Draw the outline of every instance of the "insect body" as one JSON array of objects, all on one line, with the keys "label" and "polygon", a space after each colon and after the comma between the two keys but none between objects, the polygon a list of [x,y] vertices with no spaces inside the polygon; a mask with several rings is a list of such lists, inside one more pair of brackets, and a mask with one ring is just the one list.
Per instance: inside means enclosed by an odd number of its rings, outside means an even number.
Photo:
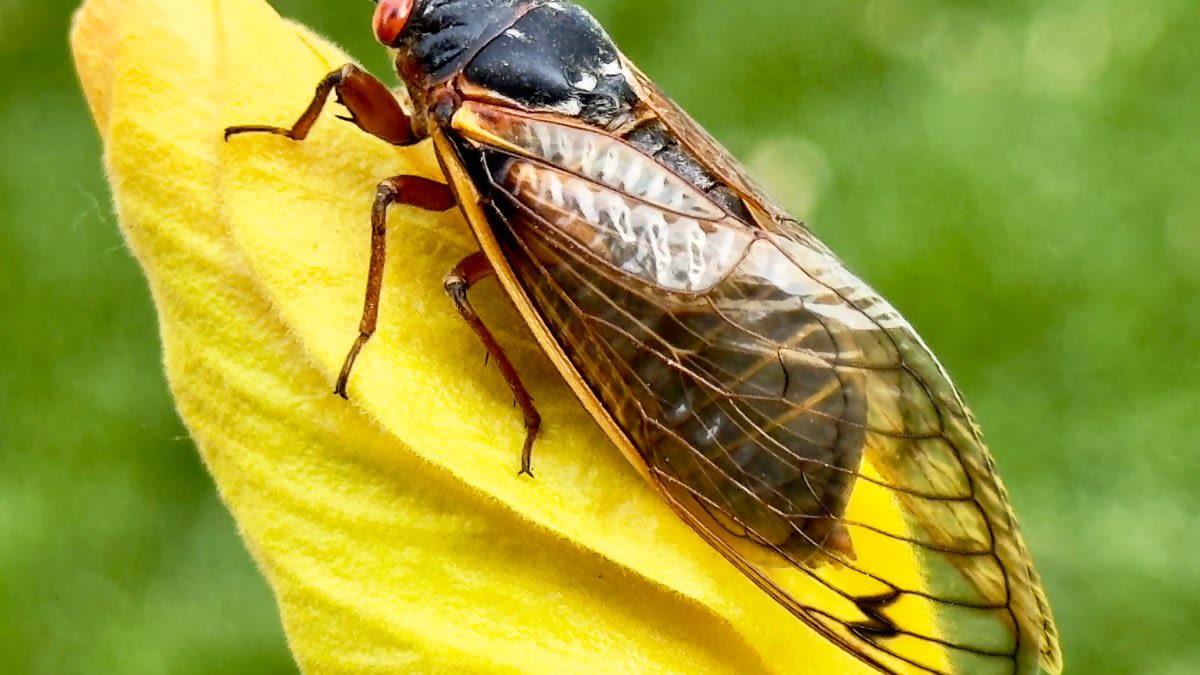
[{"label": "insect body", "polygon": [[[450,295],[501,369],[523,410],[527,431],[521,467],[527,473],[540,418],[514,367],[467,302],[469,286],[493,273],[583,404],[673,510],[757,584],[816,631],[880,671],[898,673],[1057,673],[1061,665],[1054,625],[1005,493],[970,414],[940,365],[899,313],[852,273],[803,226],[755,186],[735,160],[629,62],[590,15],[571,3],[554,0],[381,0],[374,15],[375,36],[393,51],[413,111],[409,116],[385,86],[350,64],[321,81],[313,102],[292,127],[232,126],[225,135],[264,131],[303,140],[333,90],[359,127],[398,146],[432,139],[448,183],[401,175],[381,182],[372,213],[372,254],[362,323],[335,387],[342,396],[359,351],[375,329],[385,259],[386,213],[389,204],[462,210],[482,250],[462,261],[445,279]],[[901,527],[854,510],[855,499],[867,494],[884,495],[905,517]],[[926,571],[921,584],[897,579],[890,561],[900,554],[918,557]]]}]

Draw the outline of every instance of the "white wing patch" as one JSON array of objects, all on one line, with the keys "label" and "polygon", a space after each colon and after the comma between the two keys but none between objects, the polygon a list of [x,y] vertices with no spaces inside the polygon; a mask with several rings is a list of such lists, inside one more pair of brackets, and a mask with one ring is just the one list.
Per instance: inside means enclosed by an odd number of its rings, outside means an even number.
[{"label": "white wing patch", "polygon": [[538,213],[558,231],[572,238],[626,273],[672,291],[696,292],[708,289],[732,271],[753,239],[753,235],[739,222],[713,223],[662,210],[630,198],[623,193],[572,174],[519,160],[510,166],[505,180],[508,188],[518,199]]},{"label": "white wing patch", "polygon": [[606,134],[523,116],[515,115],[467,103],[456,114],[456,127],[465,136],[484,143],[506,146],[520,153],[543,161],[678,215],[710,220],[722,220],[727,214],[706,195],[679,176],[632,146]]}]

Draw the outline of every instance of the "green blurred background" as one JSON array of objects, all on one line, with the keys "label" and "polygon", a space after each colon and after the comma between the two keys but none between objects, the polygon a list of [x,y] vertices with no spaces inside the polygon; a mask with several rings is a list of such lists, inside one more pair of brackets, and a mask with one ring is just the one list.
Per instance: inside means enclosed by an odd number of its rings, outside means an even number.
[{"label": "green blurred background", "polygon": [[[586,3],[636,61],[751,166],[857,270],[906,313],[952,372],[986,430],[1045,580],[1062,631],[1068,670],[1075,673],[1200,673],[1200,379],[1200,6],[1192,0],[590,0]],[[140,271],[121,243],[101,169],[99,144],[76,83],[65,42],[71,4],[60,0],[0,0],[0,555],[0,671],[10,673],[294,673],[268,589],[255,571],[175,412],[162,375],[154,313]],[[367,2],[277,0],[276,7],[333,37],[379,74],[387,61],[371,40]]]}]

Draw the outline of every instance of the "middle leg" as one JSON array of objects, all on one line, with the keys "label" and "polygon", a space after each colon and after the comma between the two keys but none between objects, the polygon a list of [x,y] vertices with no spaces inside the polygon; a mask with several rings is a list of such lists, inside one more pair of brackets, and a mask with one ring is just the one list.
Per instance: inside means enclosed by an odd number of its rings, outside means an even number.
[{"label": "middle leg", "polygon": [[403,175],[386,179],[378,185],[371,216],[372,227],[371,250],[363,312],[360,322],[359,334],[346,357],[336,383],[335,394],[348,399],[347,386],[351,370],[360,351],[376,329],[386,254],[386,219],[388,207],[393,204],[403,204],[434,211],[444,211],[454,207],[456,202],[453,193],[447,185],[418,176]]}]

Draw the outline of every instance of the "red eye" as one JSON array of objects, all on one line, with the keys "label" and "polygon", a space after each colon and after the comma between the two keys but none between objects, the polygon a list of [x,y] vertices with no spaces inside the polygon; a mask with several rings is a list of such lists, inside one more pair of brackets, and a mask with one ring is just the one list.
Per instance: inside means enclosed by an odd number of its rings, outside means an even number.
[{"label": "red eye", "polygon": [[414,0],[379,0],[373,18],[373,28],[375,35],[380,42],[387,46],[393,46],[407,23],[413,7]]}]

